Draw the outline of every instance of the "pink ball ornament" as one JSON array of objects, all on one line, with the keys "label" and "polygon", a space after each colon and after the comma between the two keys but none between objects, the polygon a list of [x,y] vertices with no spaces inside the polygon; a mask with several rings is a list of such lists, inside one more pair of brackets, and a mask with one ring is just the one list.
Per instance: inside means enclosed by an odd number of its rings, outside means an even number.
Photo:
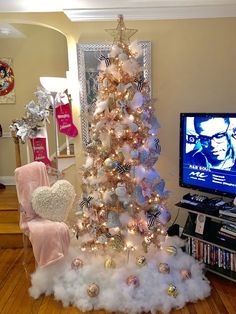
[{"label": "pink ball ornament", "polygon": [[184,281],[191,278],[192,275],[190,271],[186,269],[182,269],[181,271],[180,269],[180,274],[183,281]]},{"label": "pink ball ornament", "polygon": [[73,260],[71,264],[71,268],[75,270],[76,270],[83,267],[83,262],[80,258],[77,258],[73,259]]},{"label": "pink ball ornament", "polygon": [[140,283],[138,277],[134,275],[130,275],[127,279],[126,282],[128,286],[134,286],[136,288],[138,287]]}]

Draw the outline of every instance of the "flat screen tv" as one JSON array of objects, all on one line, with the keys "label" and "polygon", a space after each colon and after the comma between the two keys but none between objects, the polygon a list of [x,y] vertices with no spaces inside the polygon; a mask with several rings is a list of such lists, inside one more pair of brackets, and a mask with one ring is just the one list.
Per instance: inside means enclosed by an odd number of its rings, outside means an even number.
[{"label": "flat screen tv", "polygon": [[199,190],[205,192],[222,195],[232,198],[236,197],[236,113],[180,113],[180,120],[180,179],[179,184],[183,187]]}]

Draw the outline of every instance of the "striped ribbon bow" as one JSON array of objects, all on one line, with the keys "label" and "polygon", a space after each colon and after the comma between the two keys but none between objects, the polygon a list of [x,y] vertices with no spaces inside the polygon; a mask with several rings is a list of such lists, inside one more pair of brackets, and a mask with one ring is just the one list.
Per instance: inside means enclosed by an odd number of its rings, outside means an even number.
[{"label": "striped ribbon bow", "polygon": [[157,153],[160,153],[161,151],[161,147],[159,143],[159,139],[156,139],[154,140],[155,144],[155,148]]},{"label": "striped ribbon bow", "polygon": [[102,61],[104,60],[107,68],[111,63],[110,58],[103,55],[102,55],[98,58],[101,62]]},{"label": "striped ribbon bow", "polygon": [[152,229],[150,228],[154,227],[156,221],[161,212],[160,211],[160,210],[155,211],[157,212],[150,211],[146,212],[147,222],[148,229]]},{"label": "striped ribbon bow", "polygon": [[136,79],[133,81],[137,83],[137,90],[141,92],[142,89],[144,84],[144,77],[139,78],[141,79]]},{"label": "striped ribbon bow", "polygon": [[94,197],[89,196],[88,198],[84,197],[83,198],[83,199],[80,203],[80,207],[82,210],[84,206],[89,207],[90,205],[90,203],[93,198]]},{"label": "striped ribbon bow", "polygon": [[121,164],[117,163],[116,168],[117,169],[119,174],[123,174],[130,171],[131,167],[130,163],[129,165],[128,163],[123,166]]}]

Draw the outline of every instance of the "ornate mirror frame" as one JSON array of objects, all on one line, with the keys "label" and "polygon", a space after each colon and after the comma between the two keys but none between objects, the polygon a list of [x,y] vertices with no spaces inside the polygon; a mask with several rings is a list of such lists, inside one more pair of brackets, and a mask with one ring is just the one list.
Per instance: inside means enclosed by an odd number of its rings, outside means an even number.
[{"label": "ornate mirror frame", "polygon": [[[95,105],[95,97],[97,93],[97,82],[96,78],[98,73],[99,58],[102,54],[106,56],[111,49],[112,45],[111,43],[85,43],[81,44],[77,44],[78,71],[78,75],[80,87],[81,124],[82,136],[82,140],[85,151],[86,147],[90,141],[90,118],[93,112]],[[143,54],[138,61],[142,64],[143,68],[143,73],[145,80],[149,81],[150,91],[150,99],[151,97],[151,41],[139,41],[138,43],[142,48]]]}]

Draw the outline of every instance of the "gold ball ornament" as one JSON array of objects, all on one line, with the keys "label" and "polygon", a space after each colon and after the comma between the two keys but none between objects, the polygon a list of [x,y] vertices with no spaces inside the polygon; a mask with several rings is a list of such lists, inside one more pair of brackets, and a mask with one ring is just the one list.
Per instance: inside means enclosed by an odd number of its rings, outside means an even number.
[{"label": "gold ball ornament", "polygon": [[177,248],[174,246],[169,246],[165,248],[165,252],[168,254],[173,256],[177,255]]},{"label": "gold ball ornament", "polygon": [[104,267],[107,269],[112,269],[116,268],[116,264],[114,260],[111,258],[107,258],[104,263]]},{"label": "gold ball ornament", "polygon": [[87,291],[87,293],[89,297],[94,298],[92,297],[97,297],[100,291],[99,286],[97,284],[93,283],[92,283],[88,286]]},{"label": "gold ball ornament", "polygon": [[158,271],[163,274],[167,274],[170,273],[170,268],[168,264],[166,263],[160,263],[158,267]]},{"label": "gold ball ornament", "polygon": [[168,288],[167,290],[167,294],[172,297],[176,298],[178,294],[178,292],[176,286],[174,284],[170,283]]},{"label": "gold ball ornament", "polygon": [[83,262],[80,258],[76,257],[78,258],[74,258],[71,264],[71,268],[75,270],[76,270],[83,267]]},{"label": "gold ball ornament", "polygon": [[138,277],[134,275],[130,275],[127,279],[126,282],[128,286],[134,286],[136,289],[140,284]]},{"label": "gold ball ornament", "polygon": [[140,256],[136,258],[136,265],[140,267],[142,267],[146,265],[147,263],[145,256]]},{"label": "gold ball ornament", "polygon": [[180,274],[183,281],[191,278],[192,275],[190,271],[186,269],[182,269],[181,271],[180,269]]},{"label": "gold ball ornament", "polygon": [[108,244],[109,248],[113,249],[114,250],[119,252],[123,251],[125,245],[124,240],[122,236],[118,234],[119,235],[114,235],[110,240]]},{"label": "gold ball ornament", "polygon": [[132,100],[134,96],[135,92],[135,90],[133,88],[129,88],[126,93],[125,98],[127,100]]}]

